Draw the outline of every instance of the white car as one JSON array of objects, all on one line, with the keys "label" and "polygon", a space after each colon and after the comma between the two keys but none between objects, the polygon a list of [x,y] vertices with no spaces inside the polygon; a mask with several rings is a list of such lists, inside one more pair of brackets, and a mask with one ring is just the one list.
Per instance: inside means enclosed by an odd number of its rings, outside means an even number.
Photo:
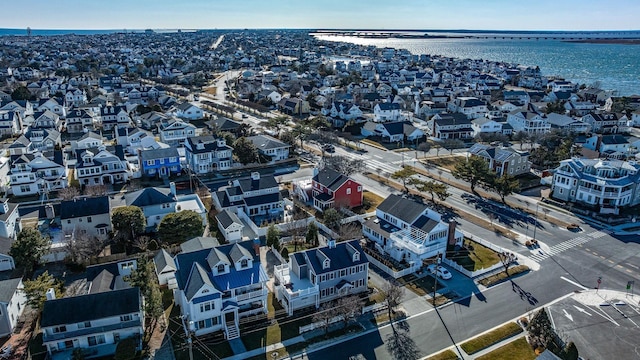
[{"label": "white car", "polygon": [[452,275],[444,266],[432,264],[427,267],[427,270],[444,280],[452,279]]}]

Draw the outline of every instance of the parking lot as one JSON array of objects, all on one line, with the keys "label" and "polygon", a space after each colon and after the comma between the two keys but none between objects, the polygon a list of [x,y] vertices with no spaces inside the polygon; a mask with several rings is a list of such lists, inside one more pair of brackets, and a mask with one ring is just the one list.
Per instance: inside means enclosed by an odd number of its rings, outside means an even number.
[{"label": "parking lot", "polygon": [[580,356],[585,359],[640,359],[640,351],[637,346],[640,338],[640,296],[618,292],[602,290],[597,293],[593,290],[588,290],[574,295],[550,306],[549,311],[557,333],[566,342],[573,341],[577,346]]}]

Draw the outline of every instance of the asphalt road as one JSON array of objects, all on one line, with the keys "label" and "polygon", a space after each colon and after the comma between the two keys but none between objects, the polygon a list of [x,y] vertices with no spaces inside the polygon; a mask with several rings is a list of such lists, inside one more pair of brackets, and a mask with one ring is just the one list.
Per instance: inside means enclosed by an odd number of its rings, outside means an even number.
[{"label": "asphalt road", "polygon": [[[608,235],[599,228],[581,223],[579,219],[558,211],[550,211],[546,216],[559,217],[568,222],[580,222],[583,232],[574,233],[546,222],[542,213],[536,219],[532,216],[484,202],[451,186],[450,204],[486,218],[487,210],[499,214],[498,221],[517,232],[532,236],[533,224],[538,223],[537,238],[545,244],[550,256],[539,259],[540,269],[515,279],[513,283],[507,282],[442,308],[439,312],[442,319],[432,310],[406,320],[409,338],[403,336],[402,341],[393,341],[404,335],[404,330],[395,331],[390,327],[384,327],[346,342],[320,349],[308,349],[308,359],[345,359],[361,353],[366,359],[392,359],[393,355],[387,344],[405,344],[409,351],[413,346],[424,356],[451,346],[452,342],[444,327],[443,321],[447,326],[455,342],[459,342],[502,323],[519,317],[540,306],[582,289],[595,287],[597,279],[601,277],[601,288],[623,290],[630,279],[640,283],[640,237],[634,235],[626,236]],[[363,160],[369,170],[388,175],[401,167],[403,159],[397,153],[381,151],[370,147],[364,156],[338,147],[336,154]],[[527,257],[537,253],[519,244],[470,223],[463,218],[456,218],[461,228]],[[382,196],[398,192],[393,189],[362,176],[356,176],[366,187]],[[536,199],[515,196],[516,201],[535,203]],[[405,156],[405,163],[412,160]]]}]

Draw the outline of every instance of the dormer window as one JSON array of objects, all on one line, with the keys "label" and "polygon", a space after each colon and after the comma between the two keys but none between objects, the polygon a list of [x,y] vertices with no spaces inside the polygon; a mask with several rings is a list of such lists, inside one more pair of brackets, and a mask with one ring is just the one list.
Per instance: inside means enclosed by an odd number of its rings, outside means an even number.
[{"label": "dormer window", "polygon": [[245,268],[248,267],[248,260],[246,259],[242,259],[240,263],[241,267],[241,268]]},{"label": "dormer window", "polygon": [[225,266],[224,264],[221,264],[217,265],[217,272],[220,273],[224,273],[225,271]]},{"label": "dormer window", "polygon": [[354,263],[355,261],[359,261],[360,258],[359,253],[360,252],[354,252],[353,257],[353,259]]},{"label": "dormer window", "polygon": [[327,259],[323,261],[323,269],[326,269],[330,267],[330,261],[331,260]]}]

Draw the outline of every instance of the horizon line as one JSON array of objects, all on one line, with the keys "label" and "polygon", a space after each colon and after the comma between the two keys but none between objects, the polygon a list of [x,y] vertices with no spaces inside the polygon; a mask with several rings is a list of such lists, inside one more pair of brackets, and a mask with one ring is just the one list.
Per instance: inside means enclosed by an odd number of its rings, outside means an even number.
[{"label": "horizon line", "polygon": [[22,30],[26,31],[29,28],[33,31],[122,31],[126,32],[133,31],[144,31],[148,30],[161,31],[176,31],[180,30],[185,31],[230,30],[299,30],[322,31],[378,31],[382,32],[405,31],[428,31],[475,32],[640,32],[640,29],[567,29],[467,29],[461,28],[423,29],[413,28],[409,29],[393,28],[322,28],[274,27],[252,28],[248,27],[226,28],[151,28],[54,28],[36,28],[25,27],[23,28],[9,27],[7,28],[0,28],[0,30]]}]

